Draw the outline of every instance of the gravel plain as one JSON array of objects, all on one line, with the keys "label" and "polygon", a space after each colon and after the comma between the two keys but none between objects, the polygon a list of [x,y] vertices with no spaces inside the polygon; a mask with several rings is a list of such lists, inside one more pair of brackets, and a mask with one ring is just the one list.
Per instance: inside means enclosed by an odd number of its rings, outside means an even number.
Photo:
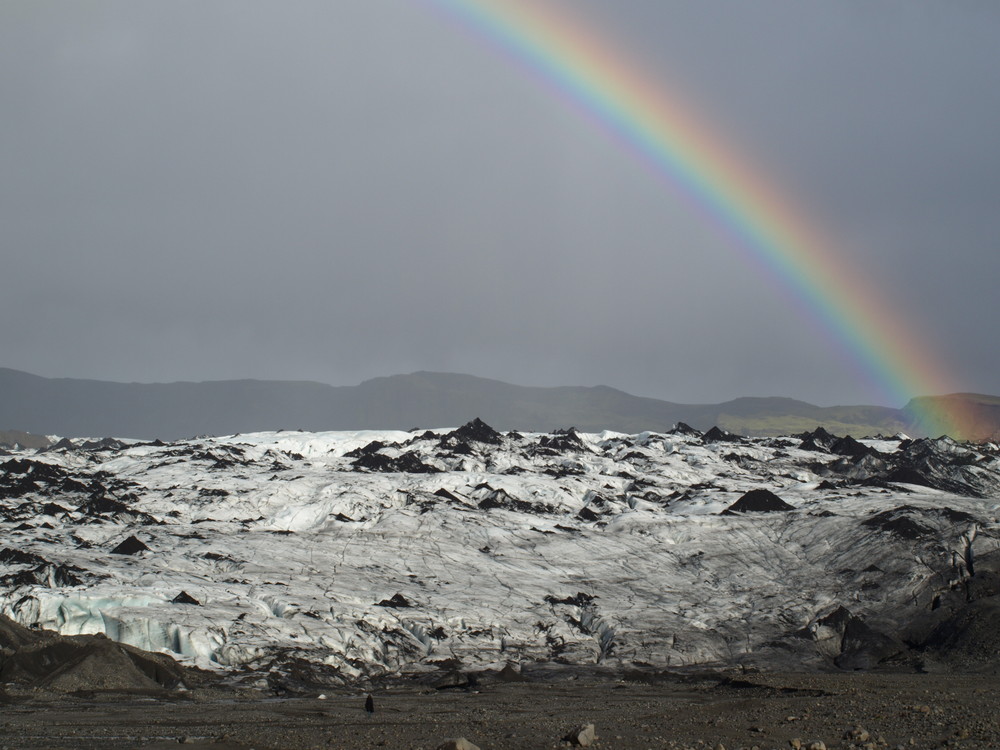
[{"label": "gravel plain", "polygon": [[573,727],[594,723],[598,748],[828,748],[1000,748],[1000,709],[997,674],[764,673],[726,676],[660,677],[651,681],[558,679],[536,682],[495,682],[467,691],[397,685],[374,691],[375,714],[364,711],[365,694],[354,690],[301,697],[269,698],[258,692],[205,689],[159,694],[113,693],[60,696],[32,691],[5,695],[0,722],[0,746],[20,750],[201,747],[216,750],[296,750],[308,748],[436,748],[449,738],[464,737],[482,749],[565,748],[564,738]]}]

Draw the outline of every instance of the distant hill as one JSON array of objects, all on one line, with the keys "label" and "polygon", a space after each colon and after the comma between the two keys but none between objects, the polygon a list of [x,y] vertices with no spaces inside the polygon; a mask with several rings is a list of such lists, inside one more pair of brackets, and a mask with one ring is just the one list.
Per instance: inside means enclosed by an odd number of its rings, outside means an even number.
[{"label": "distant hill", "polygon": [[[703,431],[714,425],[742,434],[769,435],[806,431],[821,426],[836,434],[866,435],[925,429],[914,416],[922,412],[911,403],[905,410],[873,406],[821,407],[787,398],[741,398],[719,404],[690,405],[634,396],[606,386],[526,387],[468,375],[424,372],[371,379],[356,386],[337,387],[314,382],[245,380],[148,384],[47,378],[0,367],[0,427],[33,433],[74,437],[108,436],[171,440],[207,434],[219,435],[278,429],[331,430],[424,428],[461,425],[478,416],[498,429],[536,431],[572,426],[585,431],[615,430],[629,433],[667,430],[681,420]],[[997,433],[1000,422],[1000,398],[961,394],[940,399],[943,408],[976,409],[984,436]]]},{"label": "distant hill", "polygon": [[30,434],[26,432],[18,430],[0,430],[0,449],[12,449],[16,448],[37,449],[46,447],[52,443],[47,437],[43,436]]}]

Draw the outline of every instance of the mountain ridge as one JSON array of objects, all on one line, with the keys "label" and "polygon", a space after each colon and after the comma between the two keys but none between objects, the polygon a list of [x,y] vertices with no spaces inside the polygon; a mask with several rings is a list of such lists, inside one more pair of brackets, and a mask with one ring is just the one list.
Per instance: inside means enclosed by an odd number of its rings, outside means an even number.
[{"label": "mountain ridge", "polygon": [[761,436],[806,432],[819,426],[839,434],[860,436],[906,432],[916,435],[932,434],[936,427],[919,417],[932,405],[962,412],[977,434],[953,437],[982,440],[1000,434],[1000,397],[972,394],[920,397],[901,408],[862,405],[822,407],[787,397],[742,397],[716,404],[684,404],[630,394],[610,386],[523,386],[471,375],[423,371],[372,378],[353,386],[335,386],[313,381],[241,379],[197,382],[131,383],[72,378],[48,378],[9,368],[0,368],[0,427],[37,434],[83,437],[107,436],[172,440],[206,434],[218,435],[284,429],[302,429],[310,431],[373,429],[412,429],[464,424],[477,415],[499,429],[534,431],[573,426],[586,431],[614,430],[632,434],[644,431],[664,431],[681,421],[703,430],[716,425],[731,432]]}]

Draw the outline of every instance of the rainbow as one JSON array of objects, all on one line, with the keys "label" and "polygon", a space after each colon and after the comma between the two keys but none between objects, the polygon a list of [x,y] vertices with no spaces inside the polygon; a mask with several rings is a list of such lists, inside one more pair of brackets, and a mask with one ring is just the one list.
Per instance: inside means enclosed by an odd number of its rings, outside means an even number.
[{"label": "rainbow", "polygon": [[[564,11],[557,13],[536,0],[422,0],[506,54],[590,116],[674,188],[679,188],[753,265],[762,266],[837,345],[860,376],[888,403],[906,403],[912,396],[951,393],[956,389],[926,340],[887,305],[882,294],[835,252],[835,245],[797,205],[776,191],[761,171],[736,154],[699,119],[690,105],[627,61],[627,56],[585,25],[582,18]],[[966,433],[963,417],[936,411],[925,405],[916,416],[927,428],[959,437]]]}]

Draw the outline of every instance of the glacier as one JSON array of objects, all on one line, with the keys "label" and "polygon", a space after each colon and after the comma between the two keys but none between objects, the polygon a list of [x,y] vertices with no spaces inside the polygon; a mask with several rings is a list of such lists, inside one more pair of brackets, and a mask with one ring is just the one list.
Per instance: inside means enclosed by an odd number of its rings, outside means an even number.
[{"label": "glacier", "polygon": [[[817,432],[780,438],[749,438],[679,425],[668,433],[498,433],[477,420],[458,429],[310,433],[289,431],[198,438],[168,443],[62,441],[57,449],[12,451],[0,458],[0,611],[23,625],[72,635],[99,633],[141,649],[159,651],[200,667],[258,677],[285,674],[289,664],[309,664],[331,684],[396,676],[551,665],[631,669],[682,669],[696,667],[868,668],[893,659],[906,661],[942,619],[942,609],[969,600],[970,583],[1000,568],[1000,451],[996,445],[890,437],[858,441]],[[724,512],[751,490],[769,490],[792,509],[752,512]],[[112,552],[130,536],[148,548],[131,555]]]}]

